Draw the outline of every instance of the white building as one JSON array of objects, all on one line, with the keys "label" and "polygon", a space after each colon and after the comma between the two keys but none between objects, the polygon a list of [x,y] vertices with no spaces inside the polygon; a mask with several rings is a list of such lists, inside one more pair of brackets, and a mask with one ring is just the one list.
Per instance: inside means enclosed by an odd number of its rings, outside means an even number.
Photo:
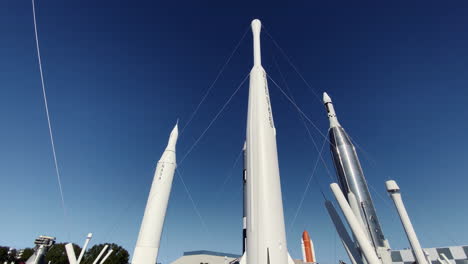
[{"label": "white building", "polygon": [[170,264],[230,264],[231,262],[235,262],[242,256],[233,254],[225,253],[202,250],[200,251],[194,251],[184,252],[183,256],[179,258]]}]

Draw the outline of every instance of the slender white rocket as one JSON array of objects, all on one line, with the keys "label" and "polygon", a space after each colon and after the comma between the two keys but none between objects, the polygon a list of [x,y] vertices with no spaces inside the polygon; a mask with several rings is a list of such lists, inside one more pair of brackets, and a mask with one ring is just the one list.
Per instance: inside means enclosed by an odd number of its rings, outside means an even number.
[{"label": "slender white rocket", "polygon": [[158,162],[156,168],[153,181],[147,203],[138,238],[132,260],[132,264],[156,264],[161,236],[163,227],[174,174],[176,166],[176,144],[178,136],[178,125],[176,124],[170,135],[168,144],[161,158]]},{"label": "slender white rocket", "polygon": [[288,264],[288,257],[285,230],[282,199],[276,140],[276,132],[273,120],[266,77],[266,73],[261,64],[260,41],[261,22],[257,19],[252,21],[254,56],[254,65],[250,73],[250,81],[246,139],[246,167],[248,175],[246,184],[247,194],[247,243],[245,255],[247,264]]}]

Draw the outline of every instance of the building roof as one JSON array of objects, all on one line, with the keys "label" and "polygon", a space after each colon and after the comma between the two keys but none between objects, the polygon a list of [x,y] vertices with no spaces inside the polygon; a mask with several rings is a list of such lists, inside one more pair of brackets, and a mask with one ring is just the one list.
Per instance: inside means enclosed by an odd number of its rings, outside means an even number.
[{"label": "building roof", "polygon": [[[423,249],[428,255],[429,260],[433,263],[439,263],[437,259],[440,257],[440,254],[444,254],[449,260],[453,264],[464,264],[468,262],[468,246],[464,245],[460,246],[441,247],[435,248],[427,248]],[[414,256],[411,249],[405,249],[401,250],[391,250],[391,256],[393,264],[399,264],[414,263],[415,261]]]},{"label": "building roof", "polygon": [[208,255],[224,257],[235,258],[239,258],[242,256],[240,255],[233,254],[227,253],[219,252],[204,250],[198,250],[196,251],[188,251],[183,253],[183,256],[202,255]]}]

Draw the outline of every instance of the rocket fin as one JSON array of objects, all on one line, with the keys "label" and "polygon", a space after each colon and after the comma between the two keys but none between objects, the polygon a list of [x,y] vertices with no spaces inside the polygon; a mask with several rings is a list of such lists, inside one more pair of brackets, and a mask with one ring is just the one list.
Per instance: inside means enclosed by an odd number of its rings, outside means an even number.
[{"label": "rocket fin", "polygon": [[287,253],[288,257],[288,264],[295,264],[295,263],[291,256],[290,256],[289,252]]},{"label": "rocket fin", "polygon": [[246,253],[245,251],[241,258],[239,258],[239,264],[247,264],[246,257],[247,259]]}]

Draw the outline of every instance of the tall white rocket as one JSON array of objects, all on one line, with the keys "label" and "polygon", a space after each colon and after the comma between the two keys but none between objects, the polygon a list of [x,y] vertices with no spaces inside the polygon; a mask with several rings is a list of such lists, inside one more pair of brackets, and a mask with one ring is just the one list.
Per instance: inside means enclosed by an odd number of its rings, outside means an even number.
[{"label": "tall white rocket", "polygon": [[261,64],[260,39],[261,21],[253,20],[252,25],[254,48],[254,65],[250,73],[250,81],[246,138],[246,165],[247,179],[246,183],[247,199],[247,243],[244,261],[248,264],[288,264],[288,256],[284,220],[276,140],[276,131],[273,120],[267,83],[267,75]]},{"label": "tall white rocket", "polygon": [[147,203],[138,238],[132,260],[132,264],[155,264],[157,259],[161,236],[163,227],[174,174],[176,166],[176,144],[178,136],[178,125],[176,124],[171,133],[169,139],[168,144],[162,156],[158,162],[156,168],[153,181]]}]

